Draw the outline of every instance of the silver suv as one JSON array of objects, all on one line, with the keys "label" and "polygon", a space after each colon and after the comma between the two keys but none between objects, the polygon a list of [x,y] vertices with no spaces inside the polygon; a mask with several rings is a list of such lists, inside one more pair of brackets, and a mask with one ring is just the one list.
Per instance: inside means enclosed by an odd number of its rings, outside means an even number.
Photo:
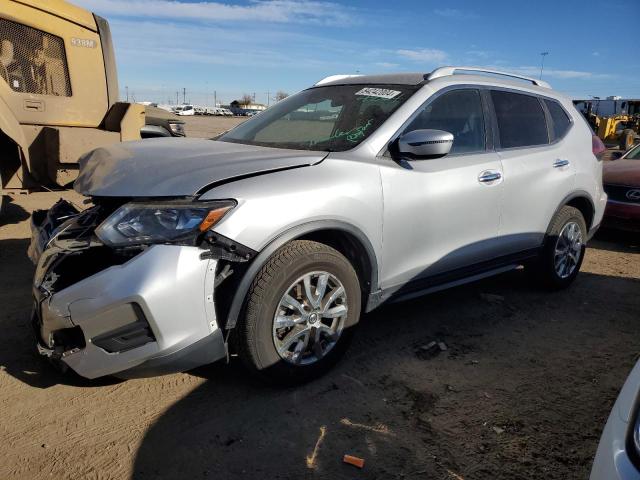
[{"label": "silver suv", "polygon": [[33,320],[41,353],[90,378],[112,374],[126,378],[184,370],[238,354],[250,369],[278,382],[304,381],[322,372],[343,354],[362,315],[386,302],[401,300],[524,266],[548,288],[566,288],[577,276],[588,240],[600,223],[607,198],[602,188],[602,165],[597,156],[603,149],[569,99],[553,91],[545,82],[473,68],[443,67],[430,73],[369,76],[332,76],[284,100],[214,140],[194,139],[156,139],[96,149],[81,159],[81,172],[74,189],[91,198],[93,206],[80,213],[66,201],[34,214],[30,255],[37,264],[33,290],[35,301]]}]

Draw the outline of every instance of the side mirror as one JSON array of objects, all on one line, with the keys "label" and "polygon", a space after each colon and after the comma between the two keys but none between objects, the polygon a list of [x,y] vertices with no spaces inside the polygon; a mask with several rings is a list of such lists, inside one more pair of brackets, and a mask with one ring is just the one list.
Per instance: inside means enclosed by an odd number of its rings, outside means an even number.
[{"label": "side mirror", "polygon": [[423,129],[409,132],[400,136],[397,142],[397,149],[400,154],[404,154],[419,159],[437,158],[447,155],[450,151],[453,144],[454,138],[452,134],[446,131],[431,129]]},{"label": "side mirror", "polygon": [[620,159],[623,156],[625,152],[619,151],[613,151],[610,156],[610,160],[616,160]]}]

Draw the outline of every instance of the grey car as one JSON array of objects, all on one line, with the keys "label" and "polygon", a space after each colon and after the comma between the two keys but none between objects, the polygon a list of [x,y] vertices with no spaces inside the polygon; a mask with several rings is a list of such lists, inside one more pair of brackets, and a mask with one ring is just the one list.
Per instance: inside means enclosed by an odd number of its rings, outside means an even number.
[{"label": "grey car", "polygon": [[638,362],[632,370],[621,390],[606,423],[598,446],[591,473],[590,480],[640,480],[640,362]]},{"label": "grey car", "polygon": [[131,377],[181,371],[238,354],[249,369],[277,382],[307,381],[337,362],[349,344],[362,314],[382,305],[504,272],[523,265],[548,288],[565,288],[577,277],[587,241],[599,226],[607,198],[602,188],[601,146],[571,102],[542,81],[466,67],[443,67],[432,72],[369,76],[336,75],[282,101],[214,140],[186,139],[154,139],[97,149],[83,157],[75,190],[89,197],[94,205],[81,212],[65,202],[34,214],[30,256],[37,264],[34,282],[34,323],[40,353],[90,379],[106,375]]}]

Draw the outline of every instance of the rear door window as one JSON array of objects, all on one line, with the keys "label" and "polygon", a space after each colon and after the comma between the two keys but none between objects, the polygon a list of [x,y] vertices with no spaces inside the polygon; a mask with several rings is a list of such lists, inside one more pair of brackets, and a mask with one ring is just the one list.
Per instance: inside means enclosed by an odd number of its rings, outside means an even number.
[{"label": "rear door window", "polygon": [[485,130],[484,117],[481,98],[479,91],[474,89],[460,89],[445,93],[426,105],[404,131],[406,133],[421,129],[433,129],[442,130],[453,134],[454,138],[451,153],[468,153],[485,151]]},{"label": "rear door window", "polygon": [[549,141],[545,115],[539,100],[534,96],[503,91],[492,90],[491,95],[494,105],[498,125],[500,144],[501,148],[525,147],[548,144]]},{"label": "rear door window", "polygon": [[545,99],[544,101],[551,117],[552,123],[552,128],[551,130],[554,141],[563,138],[570,126],[570,119],[562,106],[556,101]]}]

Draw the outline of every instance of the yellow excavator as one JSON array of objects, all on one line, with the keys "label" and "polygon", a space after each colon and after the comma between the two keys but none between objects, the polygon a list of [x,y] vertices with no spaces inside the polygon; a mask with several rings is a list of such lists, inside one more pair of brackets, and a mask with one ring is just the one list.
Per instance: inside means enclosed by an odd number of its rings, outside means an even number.
[{"label": "yellow excavator", "polygon": [[625,151],[640,141],[640,100],[628,99],[622,99],[618,97],[611,97],[606,99],[575,100],[574,103],[577,109],[581,111],[600,139],[606,144],[610,146],[614,145]]},{"label": "yellow excavator", "polygon": [[148,136],[183,136],[183,122],[160,114],[156,120],[143,105],[120,102],[114,51],[108,22],[97,15],[61,0],[0,0],[0,211],[2,207],[2,196],[42,188],[59,189],[71,184],[78,174],[78,158],[87,151],[116,142],[139,139]]}]

